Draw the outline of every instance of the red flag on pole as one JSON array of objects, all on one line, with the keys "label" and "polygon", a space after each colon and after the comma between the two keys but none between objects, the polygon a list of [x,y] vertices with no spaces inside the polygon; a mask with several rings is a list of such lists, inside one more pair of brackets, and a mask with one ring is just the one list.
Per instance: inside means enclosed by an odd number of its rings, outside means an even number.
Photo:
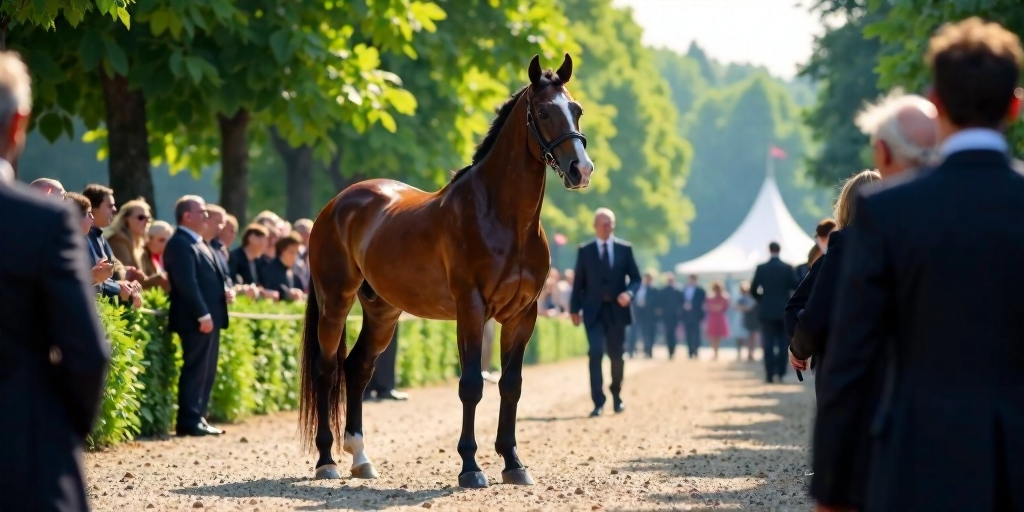
[{"label": "red flag on pole", "polygon": [[784,150],[773,145],[770,149],[770,157],[777,159],[784,159],[787,157],[787,153]]},{"label": "red flag on pole", "polygon": [[567,242],[567,238],[564,234],[558,233],[557,232],[554,236],[554,241],[558,246],[565,245]]}]

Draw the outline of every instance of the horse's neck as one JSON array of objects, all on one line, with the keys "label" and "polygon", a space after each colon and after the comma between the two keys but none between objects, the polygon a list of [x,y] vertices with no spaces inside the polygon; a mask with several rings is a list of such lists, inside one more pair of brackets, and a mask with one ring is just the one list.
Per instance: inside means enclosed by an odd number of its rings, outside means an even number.
[{"label": "horse's neck", "polygon": [[471,177],[486,191],[489,200],[503,217],[513,219],[522,227],[538,224],[544,196],[546,183],[546,166],[532,154],[528,146],[528,133],[525,122],[527,97],[524,93],[502,128],[498,139],[485,158],[481,160]]}]

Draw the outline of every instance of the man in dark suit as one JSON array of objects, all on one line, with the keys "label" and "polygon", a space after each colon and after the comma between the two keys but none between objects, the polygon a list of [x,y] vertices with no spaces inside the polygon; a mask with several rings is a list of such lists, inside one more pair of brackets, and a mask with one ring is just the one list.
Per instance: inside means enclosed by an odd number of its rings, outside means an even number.
[{"label": "man in dark suit", "polygon": [[705,317],[704,304],[706,297],[706,291],[697,284],[698,279],[696,275],[689,275],[686,287],[682,291],[681,318],[684,328],[684,332],[688,349],[688,355],[690,359],[696,358],[701,344],[701,324]]},{"label": "man in dark suit", "polygon": [[[942,163],[934,168],[884,181],[857,201],[840,277],[834,325],[824,359],[813,445],[814,470],[811,491],[820,511],[850,510],[855,503],[850,489],[864,427],[869,424],[873,454],[863,511],[926,510],[968,510],[982,512],[1024,509],[1024,295],[1024,166],[1012,160],[1002,131],[1017,119],[1023,92],[1018,88],[1024,51],[1017,36],[998,26],[974,18],[943,26],[930,43],[926,60],[932,71],[932,102],[937,106]],[[879,406],[871,410],[872,367],[880,361],[887,363],[885,383]]]},{"label": "man in dark suit", "polygon": [[[655,298],[655,320],[662,325],[670,360],[674,359],[674,355],[677,344],[677,331],[683,311],[684,294],[676,285],[674,273],[668,272],[664,274],[665,285],[656,291]],[[651,342],[653,348],[653,338]]]},{"label": "man in dark suit", "polygon": [[23,147],[29,115],[30,82],[27,70],[15,53],[0,52],[0,111],[9,117],[0,120],[0,219],[0,240],[11,241],[17,249],[0,251],[0,451],[0,511],[89,511],[84,485],[82,448],[100,408],[110,351],[95,308],[92,278],[86,255],[86,242],[79,230],[80,216],[76,208],[14,182],[13,162]]},{"label": "man in dark suit", "polygon": [[795,269],[779,259],[780,247],[778,243],[770,242],[769,249],[771,256],[769,261],[758,266],[751,284],[751,295],[758,301],[759,315],[761,321],[766,382],[774,382],[775,376],[781,382],[785,374],[788,361],[787,352],[788,343],[785,336],[784,315],[786,305],[798,284]]},{"label": "man in dark suit", "polygon": [[228,303],[234,298],[214,251],[203,238],[209,213],[201,196],[184,196],[175,203],[175,217],[178,227],[168,243],[163,256],[163,261],[171,286],[169,320],[169,328],[180,336],[183,350],[183,362],[179,382],[179,406],[176,428],[178,436],[220,435],[222,431],[210,425],[205,418],[216,373],[220,330],[228,326]]},{"label": "man in dark suit", "polygon": [[656,320],[654,312],[657,305],[657,292],[653,284],[653,275],[648,272],[643,275],[642,282],[635,295],[632,305],[638,323],[632,325],[631,329],[635,334],[629,352],[632,358],[635,353],[635,338],[643,339],[643,351],[647,358],[651,358],[655,339],[655,324]]},{"label": "man in dark suit", "polygon": [[570,311],[573,323],[578,326],[581,322],[581,311],[589,343],[590,375],[591,392],[595,407],[591,413],[592,417],[601,416],[606,400],[603,390],[602,363],[604,354],[607,353],[611,362],[611,389],[614,411],[619,414],[625,407],[620,395],[624,369],[623,356],[626,326],[633,322],[629,304],[642,283],[631,245],[612,236],[615,224],[614,212],[606,208],[598,208],[595,213],[594,226],[596,239],[580,246],[575,267],[575,277],[571,296]]}]

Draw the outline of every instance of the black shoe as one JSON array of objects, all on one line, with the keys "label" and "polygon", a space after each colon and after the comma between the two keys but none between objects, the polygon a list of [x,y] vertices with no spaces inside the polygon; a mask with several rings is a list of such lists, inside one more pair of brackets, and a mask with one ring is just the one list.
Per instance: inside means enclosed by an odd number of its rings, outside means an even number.
[{"label": "black shoe", "polygon": [[626,407],[624,403],[620,400],[615,400],[613,409],[616,414],[622,413],[625,409]]},{"label": "black shoe", "polygon": [[178,437],[191,436],[196,437],[220,435],[220,431],[215,432],[201,422],[191,427],[186,427],[178,426],[176,429],[176,433]]},{"label": "black shoe", "polygon": [[767,383],[773,383],[773,376],[771,375],[767,375],[765,381]]},{"label": "black shoe", "polygon": [[603,411],[603,406],[596,406],[590,414],[590,418],[595,418],[601,416]]},{"label": "black shoe", "polygon": [[212,435],[220,435],[225,433],[225,431],[209,424],[206,418],[201,418],[201,422]]},{"label": "black shoe", "polygon": [[388,399],[389,400],[394,400],[403,401],[408,399],[408,394],[393,389],[386,392],[378,392],[376,397],[380,400]]}]

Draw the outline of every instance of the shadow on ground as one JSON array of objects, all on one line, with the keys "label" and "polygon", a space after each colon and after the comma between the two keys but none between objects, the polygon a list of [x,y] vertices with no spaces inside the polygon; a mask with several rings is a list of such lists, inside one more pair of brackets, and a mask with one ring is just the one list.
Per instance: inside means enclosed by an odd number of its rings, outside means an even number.
[{"label": "shadow on ground", "polygon": [[193,496],[211,496],[223,498],[255,499],[284,497],[309,501],[308,505],[296,508],[296,510],[326,510],[333,509],[378,510],[400,506],[412,506],[453,494],[461,489],[454,487],[412,491],[404,488],[392,489],[353,485],[350,480],[339,480],[335,486],[311,485],[315,480],[295,478],[267,479],[174,489],[172,493]]},{"label": "shadow on ground", "polygon": [[[726,418],[732,413],[757,416],[757,420],[698,426],[706,432],[697,437],[721,441],[722,448],[712,453],[699,453],[680,445],[673,456],[636,459],[618,470],[637,479],[669,479],[675,486],[675,492],[655,492],[644,496],[644,501],[661,508],[697,511],[722,509],[760,511],[809,511],[813,507],[806,493],[810,435],[813,401],[806,393],[814,393],[809,381],[799,385],[777,384],[765,391],[762,364],[744,362],[730,363],[716,379],[726,382],[732,394],[761,402],[755,405],[717,409],[716,416]],[[721,481],[720,491],[699,492],[697,482]]]}]

